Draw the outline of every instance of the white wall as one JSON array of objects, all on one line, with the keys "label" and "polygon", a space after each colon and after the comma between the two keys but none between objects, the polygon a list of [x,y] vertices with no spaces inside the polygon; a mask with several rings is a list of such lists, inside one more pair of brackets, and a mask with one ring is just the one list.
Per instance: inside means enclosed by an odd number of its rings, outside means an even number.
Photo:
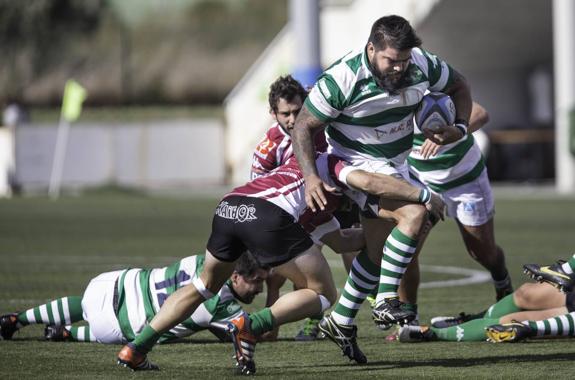
[{"label": "white wall", "polygon": [[9,182],[9,178],[10,174],[13,169],[14,159],[13,150],[13,135],[8,127],[0,127],[0,197],[11,197],[11,190]]},{"label": "white wall", "polygon": [[[192,188],[207,185],[222,185],[225,180],[225,171],[223,154],[224,131],[221,122],[214,120],[193,121],[187,120],[154,123],[106,124],[80,124],[71,126],[63,173],[62,183],[63,189],[111,184],[139,187],[146,189]],[[25,190],[42,190],[48,187],[52,164],[57,129],[56,125],[35,125],[33,126],[21,126],[17,129],[16,148],[17,179]]]}]

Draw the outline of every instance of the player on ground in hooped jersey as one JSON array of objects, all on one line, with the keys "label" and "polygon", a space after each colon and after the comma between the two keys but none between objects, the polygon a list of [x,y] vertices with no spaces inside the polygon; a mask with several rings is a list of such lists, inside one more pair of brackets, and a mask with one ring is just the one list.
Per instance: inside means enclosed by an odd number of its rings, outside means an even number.
[{"label": "player on ground in hooped jersey", "polygon": [[[191,283],[203,270],[205,257],[200,255],[185,258],[165,268],[145,269],[134,268],[103,273],[91,280],[85,291],[83,296],[70,296],[57,299],[45,304],[34,307],[20,313],[14,313],[0,317],[0,334],[3,339],[12,339],[13,334],[23,327],[33,324],[46,324],[45,338],[54,341],[72,341],[95,342],[110,344],[124,344],[132,340],[156,314],[168,296],[181,287]],[[262,291],[264,281],[268,274],[268,270],[260,265],[253,255],[247,252],[238,262],[231,276],[215,297],[203,303],[191,316],[160,336],[157,341],[162,343],[185,337],[202,330],[210,328],[212,323],[229,321],[246,315],[238,301],[248,304]],[[75,322],[87,321],[88,325],[72,326]]]},{"label": "player on ground in hooped jersey", "polygon": [[[320,323],[320,329],[342,349],[345,355],[357,361],[366,359],[355,343],[356,329],[353,323],[360,305],[375,286],[379,285],[373,316],[378,325],[409,322],[416,317],[416,312],[406,307],[398,300],[398,286],[418,244],[419,235],[426,222],[427,212],[422,204],[389,199],[386,195],[374,192],[361,181],[364,176],[357,174],[359,170],[408,180],[406,159],[412,147],[413,137],[413,114],[427,90],[449,93],[455,103],[457,124],[443,127],[431,137],[439,144],[446,144],[458,140],[466,131],[472,104],[470,90],[464,77],[436,56],[420,48],[421,41],[407,20],[399,16],[385,16],[374,22],[366,45],[346,55],[326,70],[310,92],[296,121],[292,135],[294,153],[300,163],[306,182],[306,202],[313,210],[323,208],[329,179],[320,176],[316,167],[312,137],[318,130],[325,129],[329,154],[335,159],[339,159],[343,168],[337,173],[329,173],[345,188],[357,189],[379,197],[377,215],[392,220],[397,224],[388,223],[377,219],[363,218],[362,224],[368,245],[368,255],[357,268],[368,281],[360,282],[349,276],[350,289],[345,289],[333,312]],[[434,197],[428,191],[420,193],[423,201]]]},{"label": "player on ground in hooped jersey", "polygon": [[477,314],[460,313],[457,317],[436,317],[431,319],[431,326],[403,326],[399,334],[399,341],[406,342],[432,341],[436,340],[460,342],[479,341],[490,341],[495,343],[506,342],[517,342],[534,337],[575,337],[575,293],[571,292],[564,294],[558,291],[546,283],[526,283],[485,310]]},{"label": "player on ground in hooped jersey", "polygon": [[[293,154],[290,136],[297,116],[308,93],[301,84],[290,75],[280,77],[271,84],[268,99],[270,114],[276,122],[267,130],[263,138],[254,150],[251,171],[251,180],[266,174],[285,163]],[[346,198],[341,200],[340,208],[333,213],[343,229],[356,226],[359,222],[358,208]],[[319,330],[317,326],[324,314],[307,318],[303,327],[295,336],[295,341],[308,341],[317,339]],[[284,277],[272,273],[267,280],[267,293],[266,306],[273,304],[279,296],[279,290],[285,282]],[[323,132],[315,135],[315,148],[317,152],[326,152],[327,146]],[[343,252],[336,250],[341,253],[342,260],[348,273],[357,252]],[[279,331],[275,330],[265,335],[265,340],[275,340]]]}]

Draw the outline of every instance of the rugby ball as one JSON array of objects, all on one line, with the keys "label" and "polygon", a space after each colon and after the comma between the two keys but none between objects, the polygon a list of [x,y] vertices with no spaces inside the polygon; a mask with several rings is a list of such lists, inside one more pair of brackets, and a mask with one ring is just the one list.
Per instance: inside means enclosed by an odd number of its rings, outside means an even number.
[{"label": "rugby ball", "polygon": [[428,130],[432,132],[437,131],[440,127],[453,124],[455,120],[455,107],[451,98],[446,94],[439,92],[432,92],[424,96],[415,113],[414,117],[414,121],[417,126],[422,132]]}]

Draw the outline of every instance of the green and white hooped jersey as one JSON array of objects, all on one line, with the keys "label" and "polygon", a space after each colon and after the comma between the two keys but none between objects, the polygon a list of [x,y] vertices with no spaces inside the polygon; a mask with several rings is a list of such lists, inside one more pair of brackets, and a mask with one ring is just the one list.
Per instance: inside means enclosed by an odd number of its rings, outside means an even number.
[{"label": "green and white hooped jersey", "polygon": [[435,156],[425,159],[420,154],[420,148],[425,140],[425,137],[416,125],[415,130],[413,144],[413,149],[408,158],[409,170],[411,175],[434,191],[440,193],[473,181],[480,176],[485,167],[483,156],[472,135],[470,134],[453,143],[441,146]]},{"label": "green and white hooped jersey", "polygon": [[[129,269],[122,272],[118,281],[118,319],[123,335],[128,341],[132,340],[155,315],[169,295],[181,287],[190,284],[195,276],[199,276],[203,268],[205,256],[201,255],[187,257],[167,267],[147,270],[143,269]],[[244,313],[243,309],[234,297],[228,281],[222,288],[219,293],[199,306],[192,316],[162,335],[160,342],[187,336],[209,327],[209,322],[231,320],[238,317]]]},{"label": "green and white hooped jersey", "polygon": [[375,160],[388,162],[394,166],[403,165],[412,147],[413,139],[413,114],[426,91],[443,91],[452,81],[452,69],[443,61],[434,55],[419,48],[413,48],[411,56],[411,61],[404,76],[405,82],[403,87],[393,94],[378,87],[370,69],[365,49],[347,54],[324,72],[305,101],[306,108],[319,119],[327,123],[326,138],[330,147],[328,151],[349,161]]}]

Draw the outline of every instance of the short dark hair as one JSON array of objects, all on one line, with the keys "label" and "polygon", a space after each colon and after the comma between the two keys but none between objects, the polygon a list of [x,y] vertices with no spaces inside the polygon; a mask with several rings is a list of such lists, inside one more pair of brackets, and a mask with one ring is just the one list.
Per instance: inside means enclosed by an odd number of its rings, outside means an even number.
[{"label": "short dark hair", "polygon": [[376,50],[383,50],[388,47],[402,51],[421,46],[422,42],[407,20],[400,16],[393,15],[382,17],[375,21],[372,27],[368,42],[371,42],[374,46]]},{"label": "short dark hair", "polygon": [[290,75],[285,76],[281,76],[275,81],[271,84],[268,99],[270,107],[273,112],[277,112],[278,108],[277,107],[280,97],[291,103],[298,95],[302,101],[306,98],[307,92],[301,84]]},{"label": "short dark hair", "polygon": [[257,274],[257,270],[262,269],[269,269],[269,267],[261,264],[257,258],[249,251],[246,251],[240,258],[237,262],[234,271],[240,275],[249,278],[253,277]]}]

